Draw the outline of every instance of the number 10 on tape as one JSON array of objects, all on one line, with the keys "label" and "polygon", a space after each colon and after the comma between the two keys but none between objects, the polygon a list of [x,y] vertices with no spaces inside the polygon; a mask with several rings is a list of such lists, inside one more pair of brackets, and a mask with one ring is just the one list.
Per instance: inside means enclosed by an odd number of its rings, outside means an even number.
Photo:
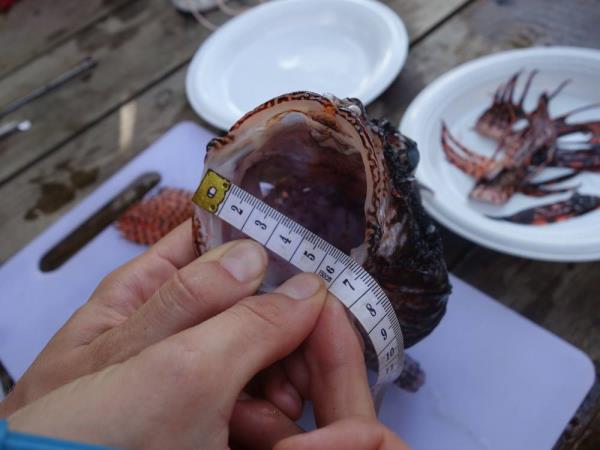
[{"label": "number 10 on tape", "polygon": [[314,272],[322,278],[330,291],[347,307],[365,330],[377,355],[378,363],[377,382],[373,389],[376,393],[380,387],[395,380],[401,372],[404,358],[402,332],[393,308],[385,293],[373,278],[354,260],[304,227],[290,219],[212,170],[208,170],[193,198],[194,203],[210,212],[257,241],[304,272]]}]

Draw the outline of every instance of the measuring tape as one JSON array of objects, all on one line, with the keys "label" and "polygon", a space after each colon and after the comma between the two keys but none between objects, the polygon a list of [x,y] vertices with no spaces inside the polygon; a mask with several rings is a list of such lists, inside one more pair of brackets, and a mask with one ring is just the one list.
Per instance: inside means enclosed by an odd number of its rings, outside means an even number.
[{"label": "measuring tape", "polygon": [[232,183],[226,178],[212,170],[208,170],[201,182],[193,198],[194,203],[210,212],[258,242],[302,271],[315,273],[323,279],[331,293],[335,295],[350,311],[367,333],[378,359],[378,372],[376,384],[372,388],[375,395],[380,391],[381,387],[394,381],[402,371],[404,359],[404,349],[402,332],[393,308],[385,293],[372,276],[350,257],[306,228],[280,213],[262,201]]}]

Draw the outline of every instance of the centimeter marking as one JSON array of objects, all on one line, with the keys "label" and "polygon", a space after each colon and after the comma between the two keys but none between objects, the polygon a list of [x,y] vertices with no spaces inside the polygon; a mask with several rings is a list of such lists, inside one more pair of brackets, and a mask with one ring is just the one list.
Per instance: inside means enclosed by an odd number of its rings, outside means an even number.
[{"label": "centimeter marking", "polygon": [[402,332],[393,308],[385,293],[369,273],[350,257],[309,230],[277,211],[215,172],[209,170],[202,181],[194,197],[194,202],[254,239],[304,272],[313,272],[322,278],[330,291],[346,306],[366,330],[377,355],[379,367],[375,391],[381,386],[395,380],[402,370],[404,357]]}]

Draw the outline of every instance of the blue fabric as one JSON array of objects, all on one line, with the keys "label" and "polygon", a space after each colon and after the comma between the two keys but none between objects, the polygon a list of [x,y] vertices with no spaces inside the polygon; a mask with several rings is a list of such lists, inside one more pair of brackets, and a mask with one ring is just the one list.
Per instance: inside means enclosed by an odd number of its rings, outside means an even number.
[{"label": "blue fabric", "polygon": [[0,450],[4,450],[5,447],[4,444],[7,432],[8,432],[7,427],[7,422],[4,420],[0,420]]},{"label": "blue fabric", "polygon": [[55,450],[59,449],[72,450],[115,450],[108,447],[67,441],[15,432],[9,431],[6,420],[0,420],[0,450]]}]

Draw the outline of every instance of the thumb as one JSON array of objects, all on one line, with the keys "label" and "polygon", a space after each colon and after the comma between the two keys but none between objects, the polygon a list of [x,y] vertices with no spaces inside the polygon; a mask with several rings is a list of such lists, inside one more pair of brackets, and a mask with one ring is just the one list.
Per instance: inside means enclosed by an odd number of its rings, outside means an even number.
[{"label": "thumb", "polygon": [[92,344],[98,369],[113,363],[123,361],[147,347],[168,337],[204,321],[216,315],[247,296],[255,293],[266,271],[267,265],[267,256],[265,250],[256,241],[242,240],[227,243],[204,254],[176,272],[139,308],[126,320],[118,326],[107,331],[96,339]]},{"label": "thumb", "polygon": [[[303,273],[292,277],[272,293],[246,298],[220,314],[197,326],[177,335],[181,348],[194,349],[199,371],[208,364],[212,365],[214,374],[222,386],[227,386],[226,401],[233,405],[239,393],[252,377],[261,370],[292,352],[300,345],[314,328],[326,298],[327,290],[320,278],[312,274]],[[201,348],[197,345],[200,341],[205,344]]]}]

